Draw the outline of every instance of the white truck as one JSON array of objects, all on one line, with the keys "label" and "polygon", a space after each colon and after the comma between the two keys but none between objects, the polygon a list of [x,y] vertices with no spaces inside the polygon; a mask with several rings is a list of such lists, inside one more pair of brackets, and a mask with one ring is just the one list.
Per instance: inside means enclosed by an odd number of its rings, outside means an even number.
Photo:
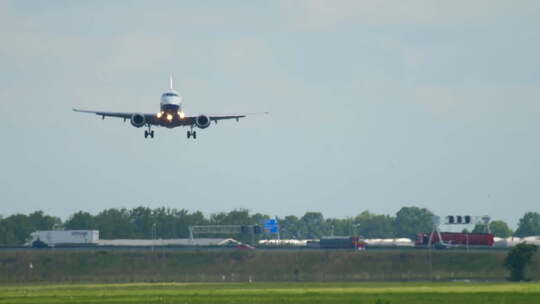
[{"label": "white truck", "polygon": [[26,246],[37,247],[53,247],[65,245],[67,246],[80,245],[98,245],[99,237],[99,230],[50,230],[48,231],[36,231],[30,234],[30,237],[26,243]]}]

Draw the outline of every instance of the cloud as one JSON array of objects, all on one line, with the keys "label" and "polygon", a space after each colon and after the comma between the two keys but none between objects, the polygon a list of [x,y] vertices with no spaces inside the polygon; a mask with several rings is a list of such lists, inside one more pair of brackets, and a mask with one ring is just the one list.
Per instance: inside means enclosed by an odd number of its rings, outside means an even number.
[{"label": "cloud", "polygon": [[309,30],[319,30],[331,28],[337,25],[350,23],[368,25],[424,25],[480,23],[514,15],[527,15],[539,13],[540,5],[535,1],[529,1],[511,2],[499,0],[488,0],[468,1],[464,0],[450,1],[429,1],[421,0],[405,1],[391,0],[369,1],[343,0],[339,1],[321,0],[302,0],[285,3],[285,8],[290,11],[291,16],[302,29]]}]

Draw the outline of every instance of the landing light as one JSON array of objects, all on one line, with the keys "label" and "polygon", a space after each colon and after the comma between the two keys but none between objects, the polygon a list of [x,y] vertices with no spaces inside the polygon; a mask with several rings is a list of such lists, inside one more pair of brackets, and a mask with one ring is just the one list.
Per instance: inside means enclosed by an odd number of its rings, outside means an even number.
[{"label": "landing light", "polygon": [[163,113],[164,112],[160,112],[158,113],[157,114],[157,118],[160,119],[162,117]]},{"label": "landing light", "polygon": [[173,117],[173,115],[171,114],[167,114],[167,119],[170,123],[172,121]]},{"label": "landing light", "polygon": [[180,119],[184,119],[185,115],[183,112],[178,112],[178,114],[180,118]]}]

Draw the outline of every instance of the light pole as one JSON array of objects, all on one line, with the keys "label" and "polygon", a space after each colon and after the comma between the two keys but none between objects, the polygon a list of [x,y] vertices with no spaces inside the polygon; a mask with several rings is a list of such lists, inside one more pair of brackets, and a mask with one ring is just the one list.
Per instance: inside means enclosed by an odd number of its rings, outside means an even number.
[{"label": "light pole", "polygon": [[[353,236],[353,233],[357,234],[357,228],[357,227],[361,225],[359,224],[355,224],[351,223],[351,236]],[[355,235],[357,236],[359,235]]]},{"label": "light pole", "polygon": [[154,250],[156,235],[156,223],[153,223],[152,228],[152,253]]}]

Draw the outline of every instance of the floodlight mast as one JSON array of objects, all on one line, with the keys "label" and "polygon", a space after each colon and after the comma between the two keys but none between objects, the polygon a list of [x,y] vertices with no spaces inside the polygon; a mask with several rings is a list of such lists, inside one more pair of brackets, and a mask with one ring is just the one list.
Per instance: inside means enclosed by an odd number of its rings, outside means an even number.
[{"label": "floodlight mast", "polygon": [[438,216],[432,216],[432,223],[433,227],[429,237],[428,244],[428,248],[431,248],[433,236],[434,233],[436,232],[440,243],[443,245],[448,245],[446,244],[445,244],[439,229],[440,223],[440,217]]},{"label": "floodlight mast", "polygon": [[[491,219],[488,215],[480,216],[472,216],[468,215],[464,216],[455,216],[451,215],[445,217],[446,221],[442,224],[456,225],[469,225],[473,224],[475,225],[480,224],[484,225],[487,233],[491,233],[489,223]],[[442,238],[439,227],[441,224],[441,221],[439,216],[432,216],[432,221],[433,227],[429,237],[428,243],[428,247],[431,247],[434,233],[438,233],[439,241],[442,245],[451,245],[451,243],[445,244]],[[468,233],[466,233],[465,236],[467,240],[466,242],[468,247]],[[453,221],[455,217],[456,221]],[[465,219],[465,221],[462,220]]]},{"label": "floodlight mast", "polygon": [[491,234],[490,226],[489,225],[491,218],[487,215],[486,215],[482,217],[482,220],[487,232]]}]

